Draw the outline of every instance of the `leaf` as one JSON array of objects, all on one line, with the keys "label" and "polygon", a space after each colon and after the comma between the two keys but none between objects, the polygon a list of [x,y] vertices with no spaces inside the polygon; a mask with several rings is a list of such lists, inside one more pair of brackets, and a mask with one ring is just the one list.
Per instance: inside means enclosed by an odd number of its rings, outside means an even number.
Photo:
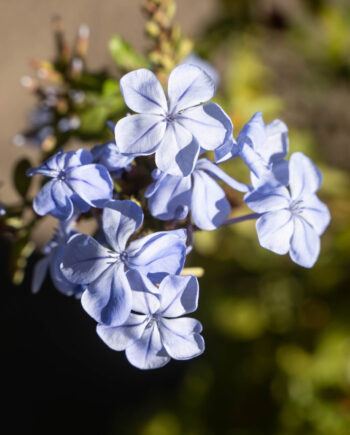
[{"label": "leaf", "polygon": [[26,172],[29,168],[33,167],[28,159],[24,158],[24,159],[19,160],[14,169],[13,175],[13,179],[14,185],[17,191],[22,198],[26,198],[30,185],[31,182],[31,178],[26,176]]},{"label": "leaf", "polygon": [[113,59],[119,67],[123,70],[129,71],[140,68],[147,68],[148,64],[145,58],[140,55],[132,48],[130,44],[117,35],[113,35],[109,41],[109,50],[111,55]]},{"label": "leaf", "polygon": [[96,106],[87,109],[80,115],[80,119],[81,123],[79,130],[82,134],[94,134],[98,133],[104,129],[108,116],[108,108],[101,106]]}]

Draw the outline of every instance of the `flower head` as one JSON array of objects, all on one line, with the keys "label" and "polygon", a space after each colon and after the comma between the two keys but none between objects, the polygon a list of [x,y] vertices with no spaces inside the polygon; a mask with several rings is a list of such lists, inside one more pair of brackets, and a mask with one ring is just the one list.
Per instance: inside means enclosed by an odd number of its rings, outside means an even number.
[{"label": "flower head", "polygon": [[201,150],[213,150],[223,144],[232,133],[232,122],[219,106],[213,103],[200,105],[212,98],[215,93],[215,85],[211,78],[200,68],[193,65],[184,64],[176,67],[170,74],[168,84],[168,99],[165,95],[162,86],[156,77],[151,71],[144,69],[136,70],[125,75],[120,82],[122,92],[127,106],[137,114],[125,117],[116,124],[115,133],[116,142],[121,153],[132,156],[156,154],[155,158],[157,167],[164,172],[172,175],[185,176],[189,175],[193,170]]},{"label": "flower head", "polygon": [[129,238],[141,225],[143,221],[142,209],[135,203],[129,200],[108,202],[103,211],[103,221],[102,225],[105,238],[110,248],[105,247],[89,236],[81,234],[72,237],[68,243],[62,265],[62,271],[70,282],[78,284],[87,284],[87,289],[82,296],[82,304],[87,313],[96,320],[101,323],[114,326],[122,324],[129,316],[132,305],[132,294],[127,272],[133,270],[140,274],[158,282],[165,276],[171,273],[175,274],[180,272],[184,264],[186,252],[186,230],[165,231],[151,234],[127,243]]},{"label": "flower head", "polygon": [[91,150],[95,163],[101,164],[105,166],[112,174],[114,178],[120,178],[124,170],[127,169],[134,159],[132,156],[127,156],[123,155],[119,152],[115,142],[108,142],[101,145],[94,146]]},{"label": "flower head", "polygon": [[169,275],[163,279],[158,288],[146,279],[135,273],[129,271],[129,278],[133,292],[133,302],[132,311],[123,325],[112,327],[101,324],[97,326],[97,332],[103,341],[114,350],[121,351],[125,350],[126,356],[129,362],[136,367],[142,369],[153,369],[161,367],[168,363],[170,359],[185,360],[198,356],[204,351],[204,341],[200,333],[202,329],[200,322],[192,318],[180,317],[196,310],[198,299],[198,280],[193,276],[181,276]]},{"label": "flower head", "polygon": [[312,267],[318,258],[320,250],[320,238],[330,221],[330,214],[326,205],[317,198],[316,192],[321,185],[322,179],[321,174],[311,160],[299,152],[292,155],[289,162],[289,190],[284,186],[268,191],[258,189],[245,197],[246,204],[254,211],[262,214],[256,222],[256,228],[261,246],[281,255],[289,252],[291,258],[295,263],[308,268]]},{"label": "flower head", "polygon": [[52,180],[45,184],[34,200],[33,207],[36,213],[40,215],[50,214],[55,217],[61,220],[67,220],[71,218],[75,212],[85,212],[89,210],[90,206],[97,207],[102,207],[107,200],[111,199],[113,190],[113,183],[108,171],[104,166],[97,164],[93,164],[93,158],[91,153],[85,150],[81,149],[76,151],[64,152],[60,151],[37,168],[30,169],[27,173],[28,176],[39,174],[52,178]]}]

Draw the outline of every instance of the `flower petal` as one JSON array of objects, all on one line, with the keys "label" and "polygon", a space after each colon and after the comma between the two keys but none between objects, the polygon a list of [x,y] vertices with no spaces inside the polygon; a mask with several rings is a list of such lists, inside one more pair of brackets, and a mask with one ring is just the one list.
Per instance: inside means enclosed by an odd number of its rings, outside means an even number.
[{"label": "flower petal", "polygon": [[45,256],[36,263],[34,267],[32,279],[31,288],[32,293],[38,293],[45,279],[49,266],[49,256]]},{"label": "flower petal", "polygon": [[38,215],[43,216],[47,214],[51,214],[54,209],[55,211],[56,205],[53,199],[51,194],[52,186],[58,181],[54,180],[51,180],[45,184],[41,189],[34,199],[33,204],[33,209]]},{"label": "flower petal", "polygon": [[96,240],[89,236],[83,234],[79,234],[72,237],[68,242],[62,262],[61,268],[64,275],[71,282],[78,284],[87,284],[96,280],[109,266],[117,261],[117,256],[106,248],[99,244]]},{"label": "flower petal", "polygon": [[296,152],[291,155],[289,162],[289,172],[290,180],[289,180],[292,199],[296,200],[303,196],[315,193],[320,187],[322,183],[322,175],[312,160],[300,152]]},{"label": "flower petal", "polygon": [[128,248],[128,255],[129,257],[127,265],[132,269],[136,269],[141,273],[147,275],[152,281],[157,280],[158,284],[166,274],[178,274],[182,269],[184,264],[186,253],[186,242],[182,237],[183,232],[176,231],[167,231],[154,233],[131,242]]},{"label": "flower petal", "polygon": [[75,151],[70,151],[63,154],[64,163],[64,167],[65,169],[69,169],[74,167],[83,165],[90,164],[93,162],[93,158],[92,153],[84,149],[79,149]]},{"label": "flower petal", "polygon": [[121,351],[125,350],[128,346],[141,337],[144,331],[147,324],[148,320],[147,316],[131,313],[126,321],[123,325],[115,327],[108,326],[101,324],[97,325],[96,331],[99,336],[104,342],[104,343],[112,349],[117,351]]},{"label": "flower petal", "polygon": [[193,182],[191,208],[191,214],[194,222],[200,229],[207,230],[213,230],[219,227],[226,219],[230,213],[231,207],[222,188],[208,175],[203,171],[198,170],[193,172]]},{"label": "flower petal", "polygon": [[155,313],[159,309],[160,303],[158,297],[155,295],[158,294],[158,289],[146,276],[141,274],[135,270],[130,270],[127,272],[127,276],[133,296],[132,310],[136,312],[145,314],[149,315]]},{"label": "flower petal", "polygon": [[265,192],[258,190],[252,192],[245,195],[244,200],[248,207],[254,211],[254,212],[261,213],[288,208],[290,204],[290,198],[288,190],[284,187],[280,187],[275,189],[270,192]]},{"label": "flower petal", "polygon": [[164,278],[159,287],[159,292],[161,299],[159,314],[166,317],[176,317],[193,312],[197,309],[198,303],[199,287],[197,278],[191,275],[185,276],[169,275]]},{"label": "flower petal", "polygon": [[249,146],[258,153],[258,150],[262,149],[264,145],[267,138],[265,130],[265,127],[261,111],[255,113],[252,117],[244,126],[238,136],[237,141],[240,147],[242,148],[243,144],[247,144]]},{"label": "flower petal", "polygon": [[118,121],[115,128],[115,139],[119,149],[122,154],[133,156],[146,155],[154,153],[162,140],[166,129],[166,123],[163,117],[156,115],[145,114],[141,115],[133,115],[127,116]]},{"label": "flower petal", "polygon": [[154,369],[159,368],[167,364],[170,360],[170,359],[162,343],[159,331],[154,322],[153,324],[145,329],[143,334],[140,339],[136,341],[126,348],[126,357],[131,364],[140,369]]},{"label": "flower petal", "polygon": [[293,236],[291,240],[291,245],[289,253],[292,260],[297,264],[306,268],[311,268],[315,263],[319,255],[320,251],[320,240],[319,236],[313,227],[304,220],[296,217],[294,220],[294,231]]},{"label": "flower petal", "polygon": [[179,360],[185,360],[193,358],[203,353],[205,346],[203,337],[197,332],[202,330],[200,322],[191,318],[168,319],[162,318],[159,326],[162,342],[168,354],[173,358]]},{"label": "flower petal", "polygon": [[64,276],[60,267],[65,253],[66,248],[66,244],[59,244],[52,252],[50,258],[50,273],[51,279],[56,289],[67,296],[75,295],[79,296],[82,292],[82,286],[78,284],[73,283],[67,280],[65,276]]},{"label": "flower petal", "polygon": [[191,196],[191,188],[192,182],[190,176],[186,177],[181,177],[165,174],[154,182],[145,192],[145,197],[148,198],[148,206],[152,215],[158,219],[163,220],[169,220],[174,219],[181,220],[186,217],[190,206]]},{"label": "flower petal", "polygon": [[99,323],[111,326],[118,326],[123,324],[128,318],[130,314],[132,305],[132,293],[125,273],[123,263],[109,266],[94,282],[90,283],[87,289],[83,294],[81,300],[82,305],[86,312]]},{"label": "flower petal", "polygon": [[177,123],[168,123],[164,136],[156,152],[156,164],[159,169],[166,173],[173,175],[186,177],[192,172],[197,160],[199,154],[200,148],[198,144],[193,138],[190,132],[179,124]]},{"label": "flower petal", "polygon": [[101,207],[112,197],[113,189],[113,183],[108,171],[103,165],[95,164],[91,164],[87,165],[79,166],[72,169],[67,172],[67,183],[85,202],[94,207]]},{"label": "flower petal", "polygon": [[255,149],[263,158],[267,162],[275,162],[281,160],[285,158],[289,150],[288,129],[286,125],[283,121],[277,119],[265,125],[265,130],[267,137],[265,145],[259,149]]},{"label": "flower petal", "polygon": [[230,119],[220,107],[214,103],[209,103],[204,105],[190,108],[183,111],[176,117],[176,121],[188,130],[189,130],[200,146],[206,150],[213,150],[225,143],[225,142],[232,134],[232,123]]},{"label": "flower petal", "polygon": [[291,212],[288,210],[279,210],[264,214],[256,221],[256,228],[260,245],[266,249],[270,250],[275,253],[281,255],[285,254],[289,251],[290,243],[294,228],[292,216]]},{"label": "flower petal", "polygon": [[331,219],[330,213],[327,205],[320,201],[316,195],[309,195],[303,202],[303,207],[299,210],[299,215],[303,218],[314,228],[318,235],[322,235],[325,230],[329,224]]},{"label": "flower petal", "polygon": [[117,252],[121,253],[125,248],[128,239],[141,225],[143,221],[143,214],[142,210],[135,202],[128,200],[112,200],[106,204],[103,210],[103,230],[108,244]]},{"label": "flower petal", "polygon": [[215,149],[215,162],[218,164],[226,161],[239,155],[240,149],[237,143],[231,135],[222,145]]},{"label": "flower petal", "polygon": [[123,76],[120,81],[120,86],[126,105],[135,112],[142,113],[165,114],[167,111],[167,101],[162,86],[154,73],[146,69],[138,69]]},{"label": "flower petal", "polygon": [[168,84],[169,107],[169,111],[173,113],[178,112],[184,109],[198,105],[211,99],[215,93],[215,84],[211,78],[200,68],[196,66],[183,64],[176,67],[170,74]]}]

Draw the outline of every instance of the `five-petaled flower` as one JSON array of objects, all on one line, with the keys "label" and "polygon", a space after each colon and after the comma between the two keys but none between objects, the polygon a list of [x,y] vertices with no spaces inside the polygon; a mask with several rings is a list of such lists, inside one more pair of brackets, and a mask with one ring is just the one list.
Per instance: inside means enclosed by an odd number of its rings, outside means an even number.
[{"label": "five-petaled flower", "polygon": [[215,93],[215,85],[211,78],[200,68],[193,65],[184,64],[176,67],[170,74],[168,84],[168,100],[159,81],[151,71],[142,69],[130,72],[121,78],[120,85],[127,106],[137,114],[125,117],[116,124],[115,131],[115,138],[119,151],[123,154],[132,156],[149,155],[155,153],[155,159],[157,167],[164,172],[172,175],[185,176],[189,175],[193,170],[201,150],[214,150],[225,142],[232,134],[232,124],[229,118],[216,103],[200,104],[211,99]]},{"label": "five-petaled flower", "polygon": [[42,215],[50,214],[60,220],[68,220],[77,212],[85,212],[89,210],[90,206],[99,208],[112,198],[113,188],[113,183],[108,171],[103,165],[97,164],[93,164],[93,157],[91,153],[82,149],[76,151],[64,152],[60,151],[37,168],[33,168],[27,171],[27,176],[32,176],[36,174],[40,174],[53,179],[44,185],[33,201],[33,208],[37,214]]},{"label": "five-petaled flower", "polygon": [[177,274],[183,269],[186,253],[186,230],[180,230],[157,232],[132,241],[127,245],[128,238],[141,226],[143,220],[143,211],[135,202],[127,200],[121,201],[115,200],[106,204],[103,211],[103,219],[102,226],[105,238],[111,249],[102,245],[90,236],[81,234],[72,237],[67,246],[62,264],[62,271],[68,280],[77,284],[86,285],[86,289],[81,298],[82,305],[86,312],[97,321],[104,324],[116,326],[124,323],[130,313],[132,305],[132,293],[128,276],[128,271],[133,270],[158,282],[167,274]]},{"label": "five-petaled flower", "polygon": [[316,191],[320,188],[322,181],[321,173],[308,157],[298,151],[292,155],[289,162],[289,190],[283,186],[269,191],[257,190],[245,196],[245,203],[254,211],[263,215],[256,222],[257,233],[261,246],[281,255],[289,252],[291,258],[295,263],[308,268],[312,267],[318,258],[320,250],[320,238],[330,221],[330,215],[327,206],[317,198]]},{"label": "five-petaled flower", "polygon": [[124,324],[113,328],[102,324],[97,325],[97,332],[103,341],[114,350],[121,351],[125,350],[126,356],[130,363],[140,369],[153,369],[161,367],[168,363],[170,359],[185,360],[198,356],[204,351],[204,341],[200,333],[202,329],[201,323],[195,319],[187,317],[179,317],[197,310],[198,300],[198,280],[193,276],[183,276],[169,275],[162,280],[158,288],[147,279],[130,270],[130,280],[133,291],[133,302],[132,311]]}]

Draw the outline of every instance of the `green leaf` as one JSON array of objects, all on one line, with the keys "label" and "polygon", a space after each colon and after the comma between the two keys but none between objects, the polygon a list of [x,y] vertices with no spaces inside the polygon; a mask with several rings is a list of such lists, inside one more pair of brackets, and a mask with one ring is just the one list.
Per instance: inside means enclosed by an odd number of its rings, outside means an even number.
[{"label": "green leaf", "polygon": [[109,50],[111,55],[113,59],[120,68],[128,71],[140,68],[147,68],[148,64],[145,58],[140,55],[132,48],[130,44],[117,35],[113,35],[109,41]]},{"label": "green leaf", "polygon": [[121,95],[120,87],[118,81],[112,79],[108,79],[104,81],[102,88],[102,94],[104,97],[108,97],[112,96]]},{"label": "green leaf", "polygon": [[94,134],[98,133],[104,129],[108,116],[109,111],[106,107],[100,106],[96,106],[86,109],[80,116],[81,125],[79,129],[80,133],[85,134]]},{"label": "green leaf", "polygon": [[28,159],[25,158],[18,161],[14,169],[13,175],[13,179],[14,185],[17,191],[22,198],[26,197],[30,186],[31,180],[31,178],[26,176],[26,172],[29,168],[33,167]]}]

